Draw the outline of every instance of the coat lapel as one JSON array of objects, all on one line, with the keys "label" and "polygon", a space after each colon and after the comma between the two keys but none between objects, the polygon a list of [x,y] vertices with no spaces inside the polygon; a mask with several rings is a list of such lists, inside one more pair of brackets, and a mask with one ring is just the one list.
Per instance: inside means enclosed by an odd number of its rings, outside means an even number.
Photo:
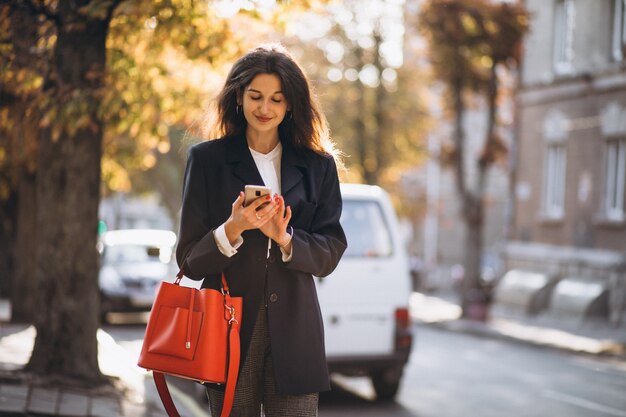
[{"label": "coat lapel", "polygon": [[234,175],[241,179],[245,185],[265,185],[248,148],[244,135],[240,135],[231,138],[229,144],[227,156],[228,163],[233,164],[233,171]]},{"label": "coat lapel", "polygon": [[284,196],[296,185],[300,182],[303,176],[303,170],[306,169],[306,165],[300,155],[289,145],[283,142],[283,149],[281,161],[281,194]]},{"label": "coat lapel", "polygon": [[[228,145],[227,161],[233,165],[233,171],[234,175],[241,179],[244,184],[261,185],[265,185],[253,159],[249,149],[244,135],[239,135],[231,138]],[[281,195],[285,195],[303,179],[303,171],[306,170],[306,164],[301,155],[297,152],[288,144],[283,141],[283,150],[281,160]]]}]

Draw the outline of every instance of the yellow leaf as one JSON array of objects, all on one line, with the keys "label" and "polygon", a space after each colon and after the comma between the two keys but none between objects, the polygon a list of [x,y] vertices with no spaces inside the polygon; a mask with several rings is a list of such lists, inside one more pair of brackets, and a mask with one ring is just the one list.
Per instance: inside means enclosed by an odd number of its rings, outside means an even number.
[{"label": "yellow leaf", "polygon": [[57,126],[55,126],[52,130],[51,134],[52,142],[56,143],[59,139],[61,134],[61,129]]},{"label": "yellow leaf", "polygon": [[466,13],[462,13],[461,16],[461,22],[464,30],[467,34],[472,35],[476,35],[478,30],[477,29],[477,24],[474,18],[470,15]]},{"label": "yellow leaf", "polygon": [[8,200],[10,193],[10,188],[8,184],[4,181],[3,181],[1,182],[0,183],[0,200],[4,201]]},{"label": "yellow leaf", "polygon": [[[169,140],[160,141],[157,147],[158,151],[162,154],[165,154],[169,152],[171,148],[171,144],[170,144]],[[1,163],[1,159],[0,161]]]},{"label": "yellow leaf", "polygon": [[492,58],[486,55],[482,55],[484,56],[481,56],[480,61],[481,66],[485,67],[486,68],[491,68],[491,67],[493,64]]},{"label": "yellow leaf", "polygon": [[156,157],[151,153],[149,153],[144,156],[142,161],[142,165],[145,170],[149,169],[155,166],[156,164]]}]

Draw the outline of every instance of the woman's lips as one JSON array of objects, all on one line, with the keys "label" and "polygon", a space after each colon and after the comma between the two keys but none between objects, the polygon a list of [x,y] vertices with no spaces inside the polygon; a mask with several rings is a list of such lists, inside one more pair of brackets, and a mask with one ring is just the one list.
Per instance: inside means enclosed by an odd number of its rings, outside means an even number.
[{"label": "woman's lips", "polygon": [[266,117],[258,116],[254,116],[256,117],[258,121],[263,123],[267,122],[271,120],[271,117]]}]

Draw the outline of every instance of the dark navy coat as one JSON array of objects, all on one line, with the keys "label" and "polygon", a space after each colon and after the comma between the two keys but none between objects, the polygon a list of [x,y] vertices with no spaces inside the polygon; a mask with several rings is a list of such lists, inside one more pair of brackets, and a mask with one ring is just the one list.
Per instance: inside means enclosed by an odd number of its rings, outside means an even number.
[{"label": "dark navy coat", "polygon": [[[267,237],[257,229],[242,233],[244,243],[230,259],[220,252],[213,237],[213,230],[225,222],[231,214],[232,204],[246,184],[263,184],[244,136],[234,136],[200,143],[190,149],[185,173],[182,210],[177,257],[179,265],[186,259],[183,269],[187,277],[194,279],[204,279],[203,287],[219,289],[221,272],[225,273],[232,295],[243,297],[244,303],[241,332],[242,358],[245,358],[258,310],[264,301],[268,306],[268,319],[277,393],[294,395],[328,390],[330,386],[325,354],[323,324],[313,276],[322,277],[331,273],[337,265],[347,245],[345,234],[339,222],[342,208],[342,201],[335,162],[331,156],[323,156],[306,149],[298,150],[283,141],[283,150],[281,163],[281,190],[286,206],[292,207],[293,255],[291,262],[284,263],[279,247],[273,241],[269,259],[267,255]],[[267,290],[264,289],[267,271]]]}]

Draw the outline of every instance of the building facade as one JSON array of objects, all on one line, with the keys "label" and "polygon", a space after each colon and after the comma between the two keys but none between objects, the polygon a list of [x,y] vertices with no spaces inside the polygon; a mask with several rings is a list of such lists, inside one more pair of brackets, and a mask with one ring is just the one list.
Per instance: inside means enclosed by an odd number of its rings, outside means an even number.
[{"label": "building facade", "polygon": [[[512,227],[512,238],[507,247],[507,265],[509,269],[529,269],[548,273],[554,277],[552,302],[566,309],[582,309],[582,316],[592,313],[616,324],[625,321],[626,282],[626,0],[526,0],[526,5],[532,16],[530,32],[526,38],[517,105],[517,168],[515,188],[515,211]],[[559,296],[571,299],[564,303],[558,300]]]},{"label": "building facade", "polygon": [[[444,143],[452,144],[453,125],[448,116],[444,114],[445,102],[445,87],[439,82],[433,82],[429,87],[427,97],[428,109],[433,125],[425,146],[429,156],[426,163],[405,174],[403,181],[407,184],[404,188],[405,195],[423,195],[424,213],[414,222],[410,252],[421,260],[421,285],[418,290],[445,290],[456,284],[461,277],[465,251],[465,225],[461,215],[461,204],[456,185],[454,168],[440,164],[441,150]],[[485,267],[501,269],[501,249],[504,245],[509,195],[509,175],[505,164],[494,164],[488,171],[485,190],[485,213],[483,231],[484,248],[483,261]],[[463,116],[463,127],[465,134],[465,160],[467,184],[474,191],[477,181],[477,157],[483,148],[487,130],[488,118],[487,106],[483,98],[477,95],[467,99],[468,107]],[[417,73],[427,73],[430,65],[428,58],[428,45],[419,30],[418,16],[423,0],[410,0],[405,2],[405,16],[404,65],[415,69]],[[512,118],[510,109],[511,99],[507,97],[500,112],[503,119]],[[503,140],[508,142],[512,134],[510,125],[499,130]]]}]

